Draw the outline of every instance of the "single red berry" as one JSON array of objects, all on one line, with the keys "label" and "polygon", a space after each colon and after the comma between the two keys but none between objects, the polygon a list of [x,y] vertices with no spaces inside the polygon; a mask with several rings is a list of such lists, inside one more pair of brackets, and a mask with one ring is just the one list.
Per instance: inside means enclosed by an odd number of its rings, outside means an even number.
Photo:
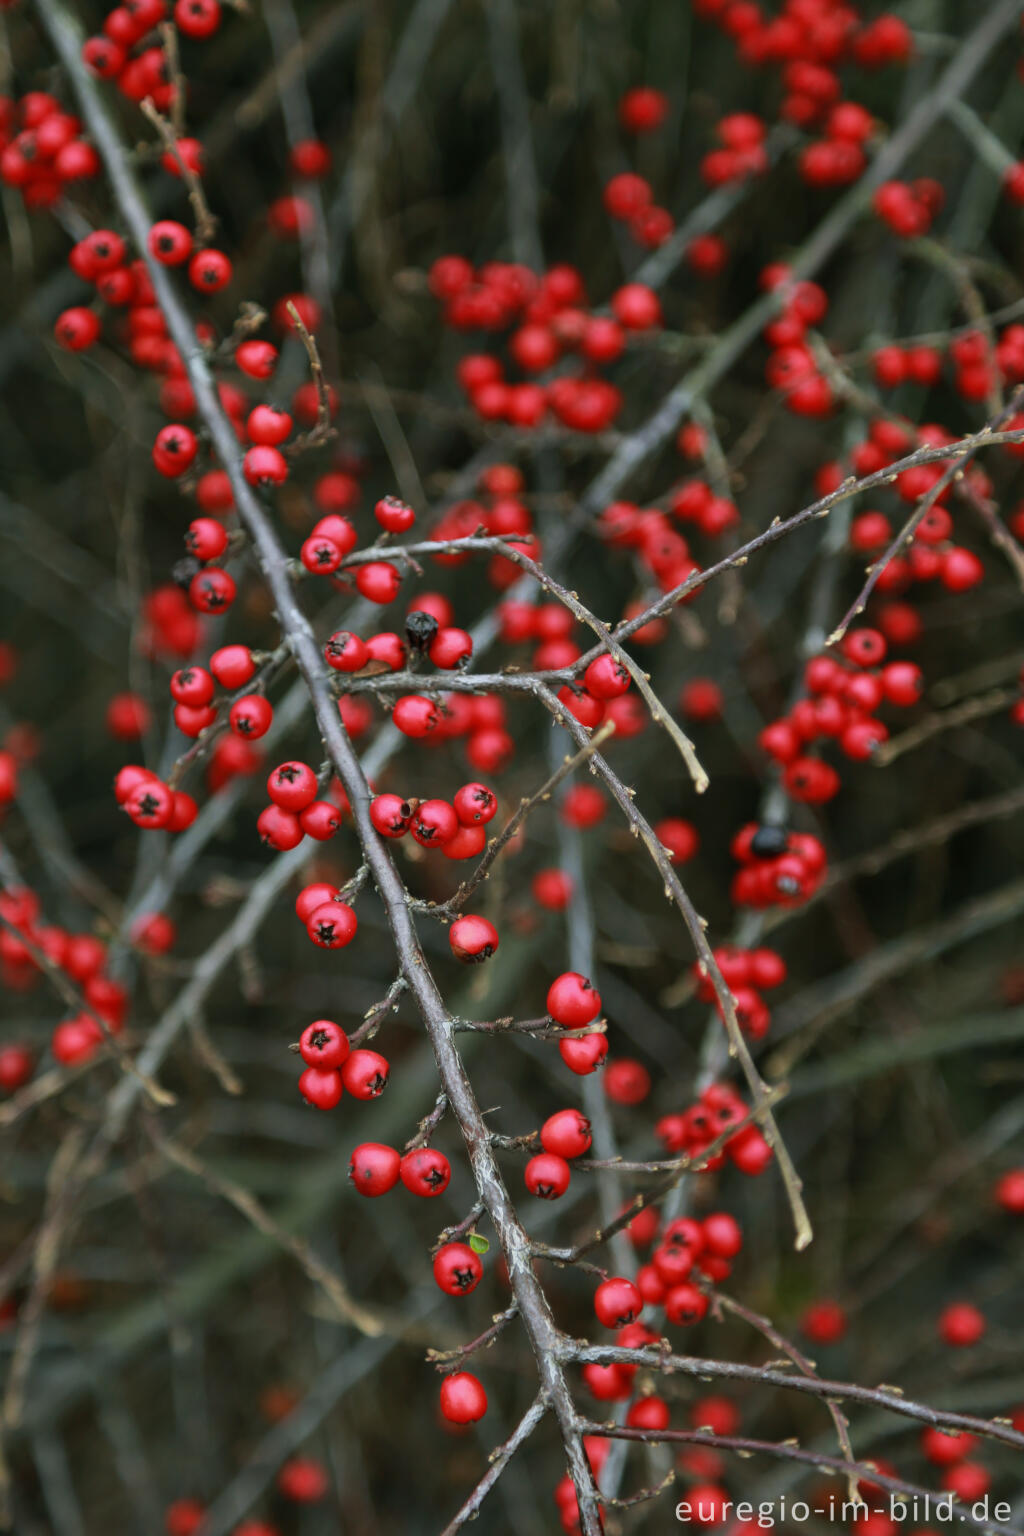
[{"label": "single red berry", "polygon": [[234,360],[241,371],[251,377],[264,380],[272,376],[278,357],[278,350],[272,343],[259,340],[245,340],[235,349]]},{"label": "single red berry", "polygon": [[549,1117],[541,1128],[540,1139],[542,1148],[567,1160],[582,1155],[590,1149],[592,1142],[590,1121],[578,1111],[573,1109],[564,1109]]},{"label": "single red berry", "polygon": [[1024,1168],[1017,1168],[1004,1173],[995,1186],[994,1197],[1003,1210],[1013,1215],[1024,1215]]},{"label": "single red berry", "polygon": [[213,518],[203,517],[192,520],[185,537],[186,550],[203,562],[218,559],[228,547],[228,535],[224,526]]},{"label": "single red berry", "polygon": [[407,1153],[402,1157],[400,1164],[400,1178],[405,1187],[412,1193],[421,1197],[434,1197],[443,1193],[450,1181],[451,1169],[448,1158],[441,1152],[431,1147],[423,1147]]},{"label": "single red berry", "polygon": [[527,1163],[524,1173],[525,1184],[530,1193],[545,1199],[556,1199],[564,1195],[569,1186],[571,1175],[569,1164],[563,1157],[545,1152],[534,1157]]},{"label": "single red berry", "polygon": [[372,636],[366,642],[368,659],[380,662],[392,671],[400,670],[406,663],[406,648],[400,637],[395,632],[383,632]]},{"label": "single red berry", "polygon": [[355,583],[360,594],[368,600],[379,605],[385,605],[394,600],[400,590],[402,577],[398,567],[388,562],[374,561],[356,568]]},{"label": "single red berry", "polygon": [[243,686],[251,680],[256,670],[256,664],[248,647],[240,645],[230,645],[214,652],[210,659],[210,670],[220,685],[230,689],[236,689]]},{"label": "single red berry", "polygon": [[303,833],[296,815],[275,804],[271,804],[262,811],[257,819],[257,827],[261,841],[267,846],[279,851],[287,851],[297,846],[302,841]]},{"label": "single red berry", "polygon": [[636,1286],[627,1278],[618,1277],[605,1280],[594,1293],[594,1313],[603,1326],[611,1328],[621,1328],[634,1321],[643,1309],[643,1300]]},{"label": "single red berry", "polygon": [[438,668],[449,670],[462,667],[469,662],[473,652],[473,639],[466,631],[456,627],[439,628],[427,652],[431,661]]},{"label": "single red berry", "polygon": [[497,813],[497,798],[493,791],[482,783],[473,782],[461,786],[454,796],[453,805],[459,821],[466,826],[489,822]]},{"label": "single red berry", "polygon": [[483,852],[486,842],[486,832],[483,826],[461,826],[453,838],[441,847],[445,858],[456,860],[468,859],[478,856]]},{"label": "single red berry", "polygon": [[343,1095],[343,1087],[341,1075],[338,1071],[325,1069],[315,1066],[307,1066],[299,1078],[299,1090],[307,1102],[321,1110],[330,1110],[339,1103]]},{"label": "single red berry", "polygon": [[177,932],[175,924],[166,914],[158,912],[143,913],[133,923],[130,930],[130,938],[134,946],[151,955],[159,955],[168,952],[176,942]]},{"label": "single red berry", "polygon": [[704,1293],[687,1280],[671,1287],[666,1296],[664,1305],[667,1320],[675,1325],[684,1326],[692,1326],[701,1320],[707,1312],[708,1300]]},{"label": "single red berry", "polygon": [[260,445],[278,446],[287,439],[293,429],[293,421],[288,412],[266,404],[259,404],[249,414],[246,425],[247,432],[250,442]]},{"label": "single red berry", "polygon": [[317,1020],[306,1027],[299,1039],[300,1053],[304,1062],[309,1066],[317,1068],[324,1072],[339,1069],[344,1063],[349,1054],[349,1042],[346,1034],[337,1024],[329,1020]]},{"label": "single red berry", "polygon": [[356,1147],[351,1155],[349,1167],[349,1179],[358,1192],[369,1197],[378,1197],[388,1192],[399,1180],[401,1158],[397,1150],[385,1145],[374,1143],[365,1143]]},{"label": "single red berry", "polygon": [[189,599],[195,609],[199,612],[207,614],[218,614],[230,607],[236,596],[236,585],[232,576],[224,569],[217,567],[208,567],[198,572],[191,580],[188,591]]},{"label": "single red berry", "polygon": [[335,804],[326,800],[315,800],[299,813],[299,822],[304,833],[318,841],[329,841],[340,829],[342,822],[342,812]]},{"label": "single red berry", "polygon": [[451,1296],[467,1295],[475,1289],[483,1275],[483,1266],[479,1256],[467,1243],[453,1242],[442,1246],[434,1257],[433,1272],[435,1280],[442,1291]]},{"label": "single red berry", "polygon": [[421,695],[404,695],[397,700],[392,711],[392,720],[397,729],[405,735],[414,738],[423,737],[435,730],[439,721],[439,714],[436,704],[431,700]]},{"label": "single red berry", "polygon": [[347,946],[356,934],[358,923],[353,909],[345,903],[332,900],[314,909],[307,920],[307,934],[318,947],[333,949]]},{"label": "single red berry", "polygon": [[934,1465],[945,1467],[956,1464],[969,1454],[976,1442],[976,1437],[968,1433],[942,1430],[929,1426],[922,1432],[921,1445],[925,1456]]},{"label": "single red berry", "polygon": [[631,681],[628,671],[621,662],[609,654],[603,654],[590,663],[584,674],[584,683],[589,693],[598,699],[605,700],[616,698],[626,693],[629,689]]},{"label": "single red berry", "polygon": [[374,510],[375,519],[385,531],[395,534],[401,534],[411,530],[416,520],[416,514],[409,505],[396,496],[388,495],[377,501]]},{"label": "single red berry", "polygon": [[286,762],[274,769],[267,781],[267,792],[273,802],[285,809],[296,814],[312,803],[317,793],[317,776],[307,764],[300,762]]},{"label": "single red berry", "polygon": [[536,902],[546,910],[557,911],[565,910],[571,902],[573,893],[573,881],[564,871],[554,868],[538,871],[531,883],[531,891]]},{"label": "single red berry", "polygon": [[30,1079],[34,1068],[34,1055],[29,1047],[19,1043],[12,1043],[0,1048],[0,1091],[11,1094]]},{"label": "single red berry", "polygon": [[822,1300],[812,1304],[804,1313],[800,1325],[804,1334],[816,1344],[833,1344],[843,1337],[847,1330],[847,1316],[845,1311],[838,1303],[828,1300]]},{"label": "single red berry", "polygon": [[295,901],[295,912],[304,925],[316,908],[334,899],[338,894],[338,887],[322,882],[316,882],[303,887]]},{"label": "single red berry", "polygon": [[652,1086],[650,1074],[643,1064],[633,1059],[619,1059],[609,1064],[605,1071],[604,1086],[607,1097],[615,1103],[627,1105],[635,1105],[641,1103],[648,1097]]},{"label": "single red berry", "polygon": [[193,244],[191,235],[185,226],[173,220],[160,220],[151,227],[148,237],[148,248],[153,257],[163,265],[172,266],[180,265],[190,257]]},{"label": "single red berry", "polygon": [[616,319],[628,330],[647,330],[662,325],[662,314],[660,301],[655,291],[642,283],[629,283],[618,289],[612,296],[611,306]]},{"label": "single red berry", "polygon": [[222,16],[219,0],[176,0],[174,7],[174,20],[180,31],[193,39],[202,40],[212,36],[220,28]]},{"label": "single red berry", "polygon": [[468,1372],[458,1372],[445,1378],[440,1388],[440,1405],[443,1416],[450,1422],[462,1425],[477,1422],[486,1414],[488,1405],[486,1392],[477,1378]]},{"label": "single red berry", "polygon": [[55,323],[54,334],[58,343],[66,349],[75,352],[87,350],[98,340],[101,329],[100,318],[91,310],[81,305],[63,311]]},{"label": "single red berry", "polygon": [[382,1055],[370,1049],[357,1049],[349,1054],[341,1068],[342,1078],[346,1091],[358,1100],[367,1101],[378,1098],[388,1084],[391,1064]]},{"label": "single red berry", "polygon": [[310,1458],[295,1457],[285,1462],[277,1474],[277,1487],[285,1497],[297,1503],[313,1503],[323,1498],[327,1492],[329,1484],[326,1471],[320,1463]]},{"label": "single red berry", "polygon": [[233,275],[232,261],[222,252],[211,248],[194,254],[189,264],[188,274],[190,282],[197,291],[205,293],[217,293],[228,285]]},{"label": "single red berry", "polygon": [[190,467],[198,451],[198,440],[193,432],[186,426],[176,423],[163,427],[155,439],[152,454],[154,465],[161,474],[169,478],[174,478],[182,474]]},{"label": "single red berry", "polygon": [[951,1347],[968,1347],[978,1342],[986,1330],[986,1321],[982,1313],[970,1303],[963,1302],[950,1304],[939,1317],[938,1328],[940,1337]]},{"label": "single red berry", "polygon": [[449,931],[450,946],[454,955],[465,963],[478,963],[491,958],[499,946],[499,938],[496,928],[486,919],[480,916],[468,914],[456,919]]},{"label": "single red berry", "polygon": [[283,484],[288,475],[288,462],[277,448],[269,445],[257,444],[246,451],[243,461],[243,473],[249,484],[258,487],[269,487]]},{"label": "single red berry", "polygon": [[397,794],[385,793],[374,797],[370,804],[369,813],[372,824],[380,835],[390,839],[402,837],[408,830],[413,814],[413,808]]},{"label": "single red berry", "polygon": [[174,793],[158,779],[154,777],[136,785],[123,802],[124,808],[136,825],[146,829],[159,829],[167,827],[172,817],[174,806]]},{"label": "single red berry", "polygon": [[229,712],[229,722],[232,732],[245,739],[259,739],[268,731],[273,719],[273,708],[267,699],[261,695],[249,694],[235,701]]},{"label": "single red berry", "polygon": [[602,1065],[608,1053],[608,1043],[606,1034],[595,1032],[585,1035],[559,1041],[559,1052],[565,1065],[577,1075],[588,1075]]},{"label": "single red berry", "polygon": [[656,837],[661,844],[668,849],[670,861],[674,864],[686,862],[694,857],[699,849],[699,834],[691,822],[677,817],[668,817],[655,823],[653,830]]},{"label": "single red berry", "polygon": [[547,1012],[555,1022],[567,1028],[581,1028],[591,1023],[601,1012],[601,997],[588,979],[575,972],[566,972],[556,978],[549,988],[547,996]]},{"label": "single red berry", "polygon": [[453,807],[447,801],[432,799],[419,803],[411,823],[412,836],[416,842],[425,847],[440,847],[450,842],[458,832],[459,822]]}]

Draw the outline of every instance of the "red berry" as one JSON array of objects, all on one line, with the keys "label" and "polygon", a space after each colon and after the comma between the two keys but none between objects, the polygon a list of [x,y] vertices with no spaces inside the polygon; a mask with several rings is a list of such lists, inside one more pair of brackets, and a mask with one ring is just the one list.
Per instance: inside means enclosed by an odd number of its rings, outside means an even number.
[{"label": "red berry", "polygon": [[341,1067],[342,1081],[347,1092],[353,1097],[363,1102],[378,1098],[388,1084],[391,1064],[382,1055],[370,1049],[357,1049],[349,1054]]},{"label": "red berry", "polygon": [[465,826],[470,826],[489,822],[497,812],[497,799],[493,791],[481,783],[473,782],[461,786],[454,796],[453,807],[460,822]]},{"label": "red berry", "polygon": [[407,695],[397,699],[392,712],[392,720],[397,729],[405,735],[414,738],[421,738],[436,729],[439,720],[438,709],[433,701],[421,695]]},{"label": "red berry", "polygon": [[592,1142],[590,1121],[577,1110],[565,1109],[554,1114],[546,1120],[540,1131],[540,1141],[545,1152],[553,1153],[564,1159],[571,1159],[582,1155],[590,1149]]},{"label": "red berry", "polygon": [[342,821],[342,812],[334,803],[324,800],[315,800],[299,813],[299,822],[304,833],[318,841],[326,841],[333,837],[340,828]]},{"label": "red berry", "polygon": [[261,841],[266,845],[278,851],[286,851],[298,846],[303,837],[302,829],[296,815],[272,803],[262,811],[257,819],[257,827]]},{"label": "red berry", "polygon": [[986,1322],[982,1313],[970,1303],[953,1303],[944,1310],[939,1319],[938,1330],[941,1338],[951,1347],[967,1347],[977,1343],[986,1331]]},{"label": "red berry", "polygon": [[204,517],[193,520],[185,536],[186,549],[201,561],[215,560],[224,553],[228,545],[228,534],[222,524],[212,518]]},{"label": "red berry", "polygon": [[565,1065],[577,1075],[588,1075],[602,1064],[608,1053],[607,1035],[597,1032],[585,1035],[559,1041],[559,1052]]},{"label": "red berry", "polygon": [[434,1257],[433,1272],[435,1280],[442,1291],[451,1296],[467,1295],[475,1289],[483,1275],[483,1266],[480,1258],[467,1243],[453,1242],[442,1246]]},{"label": "red berry", "polygon": [[235,734],[246,739],[258,739],[268,732],[273,719],[273,709],[269,702],[262,695],[250,694],[235,701],[229,713],[229,724]]},{"label": "red berry", "polygon": [[398,497],[389,495],[382,498],[375,504],[374,513],[376,520],[385,531],[396,534],[401,534],[410,530],[416,521],[416,515],[412,508]]},{"label": "red berry", "polygon": [[569,1164],[563,1157],[549,1153],[543,1153],[534,1157],[527,1163],[524,1173],[526,1187],[530,1193],[545,1199],[556,1199],[564,1195],[569,1186],[571,1175]]},{"label": "red berry", "polygon": [[640,1062],[630,1059],[621,1059],[611,1063],[606,1069],[604,1083],[606,1095],[614,1102],[626,1105],[635,1105],[643,1102],[648,1096],[652,1086],[650,1074]]},{"label": "red berry", "polygon": [[998,1181],[995,1188],[995,1199],[1004,1211],[1016,1215],[1024,1215],[1024,1167],[1007,1171]]},{"label": "red berry", "polygon": [[241,371],[251,377],[264,380],[272,376],[278,357],[278,349],[269,342],[257,340],[245,340],[235,350],[235,361]]},{"label": "red berry", "polygon": [[86,350],[94,344],[100,335],[101,326],[99,317],[90,309],[80,306],[67,309],[58,317],[54,329],[54,335],[59,344],[68,350],[76,352]]},{"label": "red berry", "polygon": [[189,599],[193,607],[200,613],[211,614],[221,613],[231,606],[236,596],[236,584],[231,575],[224,569],[217,567],[209,567],[198,572],[191,580],[188,591]]},{"label": "red berry", "polygon": [[148,237],[148,247],[150,252],[158,262],[164,265],[173,266],[179,265],[188,259],[192,251],[192,237],[184,225],[172,220],[162,220],[152,225]]},{"label": "red berry", "polygon": [[601,1010],[601,998],[588,979],[575,972],[567,972],[556,978],[549,988],[547,996],[547,1012],[555,1022],[567,1028],[583,1028],[597,1017]]},{"label": "red berry", "polygon": [[486,1392],[477,1378],[468,1372],[459,1372],[445,1378],[440,1388],[440,1405],[443,1416],[451,1423],[466,1424],[477,1422],[486,1414],[488,1403]]},{"label": "red berry", "polygon": [[181,424],[171,424],[161,429],[155,440],[152,452],[154,465],[161,474],[169,478],[177,477],[186,471],[194,460],[198,451],[198,441],[195,435],[188,427]]},{"label": "red berry", "polygon": [[278,446],[287,439],[293,428],[293,421],[289,413],[266,404],[260,404],[251,411],[246,422],[246,428],[250,442],[261,445]]},{"label": "red berry", "polygon": [[400,590],[402,577],[398,568],[389,562],[377,561],[368,563],[357,568],[355,578],[356,586],[361,595],[370,601],[384,606],[394,600]]},{"label": "red berry", "polygon": [[708,1300],[704,1293],[687,1280],[669,1289],[664,1302],[666,1318],[669,1322],[682,1326],[692,1326],[701,1320],[707,1312]]},{"label": "red berry", "polygon": [[274,769],[267,781],[267,792],[273,802],[284,809],[297,814],[313,802],[317,793],[317,776],[309,766],[300,762],[287,762]]},{"label": "red berry", "polygon": [[393,1147],[375,1143],[366,1143],[356,1147],[351,1155],[349,1167],[349,1178],[356,1190],[365,1196],[377,1197],[386,1193],[398,1183],[401,1159],[400,1155]]},{"label": "red berry", "polygon": [[451,1170],[448,1158],[435,1148],[424,1147],[407,1153],[402,1158],[400,1164],[400,1178],[405,1187],[412,1193],[421,1197],[435,1197],[443,1193],[449,1183]]},{"label": "red berry", "polygon": [[399,838],[407,832],[413,815],[413,808],[397,794],[385,793],[377,796],[370,802],[369,813],[371,821],[380,835],[389,838]]},{"label": "red berry", "polygon": [[355,913],[350,906],[342,902],[332,900],[314,909],[307,920],[307,934],[318,947],[333,949],[347,946],[354,938],[358,925]]},{"label": "red berry", "polygon": [[496,929],[488,920],[480,916],[467,914],[456,919],[449,931],[449,940],[453,954],[463,962],[477,963],[490,959],[499,946],[499,937]]},{"label": "red berry", "polygon": [[241,645],[230,645],[214,652],[210,659],[210,669],[217,681],[225,688],[236,689],[243,686],[251,680],[256,670],[256,665],[248,648]]},{"label": "red berry", "polygon": [[308,1066],[315,1067],[325,1072],[340,1069],[349,1054],[349,1043],[345,1032],[331,1020],[317,1020],[307,1026],[300,1037],[299,1043],[302,1059]]},{"label": "red berry", "polygon": [[306,1101],[318,1109],[327,1110],[334,1108],[340,1101],[343,1095],[343,1087],[341,1075],[338,1071],[325,1069],[315,1066],[308,1066],[299,1077],[299,1090]]},{"label": "red berry", "polygon": [[189,281],[197,291],[205,293],[217,293],[229,284],[233,275],[233,268],[230,259],[222,252],[211,248],[194,254],[189,265]]},{"label": "red berry", "polygon": [[180,31],[189,37],[200,40],[210,37],[219,29],[221,22],[221,8],[219,0],[176,0],[174,8],[174,20]]},{"label": "red berry", "polygon": [[432,799],[419,803],[411,823],[411,830],[414,840],[424,847],[440,847],[450,842],[458,832],[459,822],[453,807],[447,801]]},{"label": "red berry", "polygon": [[643,1300],[635,1285],[628,1279],[619,1277],[606,1280],[598,1288],[594,1297],[594,1313],[603,1326],[611,1328],[620,1328],[634,1321],[643,1309]]},{"label": "red berry", "polygon": [[287,461],[277,448],[269,445],[257,444],[246,451],[243,461],[243,474],[250,485],[267,487],[283,484],[288,475]]}]

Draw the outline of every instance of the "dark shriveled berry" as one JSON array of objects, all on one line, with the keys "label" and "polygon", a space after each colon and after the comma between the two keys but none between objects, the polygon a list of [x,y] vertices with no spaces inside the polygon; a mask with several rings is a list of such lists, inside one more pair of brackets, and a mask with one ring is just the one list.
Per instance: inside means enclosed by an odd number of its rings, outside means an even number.
[{"label": "dark shriveled berry", "polygon": [[788,833],[785,828],[775,825],[766,825],[760,827],[750,842],[750,850],[756,857],[765,859],[777,857],[784,853],[788,845]]},{"label": "dark shriveled berry", "polygon": [[405,622],[405,632],[411,648],[424,654],[429,648],[437,634],[439,627],[438,620],[434,615],[423,610],[416,609],[409,613]]}]

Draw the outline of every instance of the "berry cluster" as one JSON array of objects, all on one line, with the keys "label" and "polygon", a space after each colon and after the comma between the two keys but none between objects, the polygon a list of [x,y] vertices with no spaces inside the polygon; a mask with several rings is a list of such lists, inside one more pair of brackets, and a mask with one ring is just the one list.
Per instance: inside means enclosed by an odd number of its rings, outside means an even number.
[{"label": "berry cluster", "polygon": [[0,95],[0,183],[18,190],[27,208],[48,208],[56,204],[70,184],[93,179],[99,174],[100,163],[94,147],[81,136],[82,126],[77,116],[64,110],[57,99],[46,91],[26,92],[20,99]]},{"label": "berry cluster", "polygon": [[[741,1172],[751,1176],[761,1175],[772,1159],[772,1149],[756,1125],[748,1122],[748,1109],[740,1095],[727,1083],[713,1083],[702,1092],[698,1100],[684,1111],[660,1117],[655,1126],[655,1133],[667,1152],[674,1156],[682,1154],[698,1162],[705,1171],[720,1169],[727,1159]],[[709,1148],[725,1137],[721,1150],[709,1154]]]},{"label": "berry cluster", "polygon": [[[82,1009],[58,1023],[52,1031],[50,1046],[54,1059],[63,1066],[78,1066],[90,1060],[104,1043],[105,1034],[118,1035],[123,1029],[128,1007],[128,994],[123,985],[107,973],[108,955],[106,942],[90,932],[72,933],[43,919],[42,904],[34,889],[0,890],[0,981],[5,989],[21,993],[36,984],[43,966],[57,968],[80,996]],[[0,1063],[0,1086],[11,1092],[29,1079],[34,1068],[34,1055],[29,1047],[14,1042],[5,1048]]]},{"label": "berry cluster", "polygon": [[[736,946],[727,946],[713,950],[714,958],[733,1002],[740,1027],[751,1040],[758,1041],[765,1037],[770,1027],[770,1012],[761,993],[783,985],[787,976],[787,966],[778,952],[766,947],[747,949]],[[692,971],[696,984],[697,996],[704,1002],[713,1003],[721,1012],[721,1005],[710,979],[696,964]]]},{"label": "berry cluster", "polygon": [[803,677],[808,694],[796,702],[786,715],[768,724],[759,735],[760,746],[783,768],[783,784],[793,800],[819,805],[833,798],[840,788],[839,772],[821,759],[809,755],[807,749],[817,741],[834,740],[847,759],[865,761],[888,736],[888,728],[874,713],[885,703],[907,709],[919,701],[924,683],[920,667],[904,660],[884,664],[888,645],[881,631],[864,627],[848,631],[840,644],[841,657],[822,655],[809,660]]},{"label": "berry cluster", "polygon": [[[752,822],[743,826],[733,839],[731,849],[733,856],[742,866],[734,876],[731,895],[737,905],[761,909],[775,905],[794,907],[807,902],[820,885],[826,873],[827,861],[825,850],[820,840],[812,834],[792,831],[778,825]],[[828,765],[816,759],[807,759],[817,771],[828,772]]]}]

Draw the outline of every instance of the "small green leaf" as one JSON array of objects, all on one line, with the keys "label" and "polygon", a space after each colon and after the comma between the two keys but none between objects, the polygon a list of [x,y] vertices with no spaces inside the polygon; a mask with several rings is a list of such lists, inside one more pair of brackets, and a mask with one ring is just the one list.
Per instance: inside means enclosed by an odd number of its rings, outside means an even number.
[{"label": "small green leaf", "polygon": [[489,1240],[475,1232],[471,1232],[468,1237],[468,1243],[472,1250],[479,1255],[485,1255],[489,1250],[490,1245]]}]

